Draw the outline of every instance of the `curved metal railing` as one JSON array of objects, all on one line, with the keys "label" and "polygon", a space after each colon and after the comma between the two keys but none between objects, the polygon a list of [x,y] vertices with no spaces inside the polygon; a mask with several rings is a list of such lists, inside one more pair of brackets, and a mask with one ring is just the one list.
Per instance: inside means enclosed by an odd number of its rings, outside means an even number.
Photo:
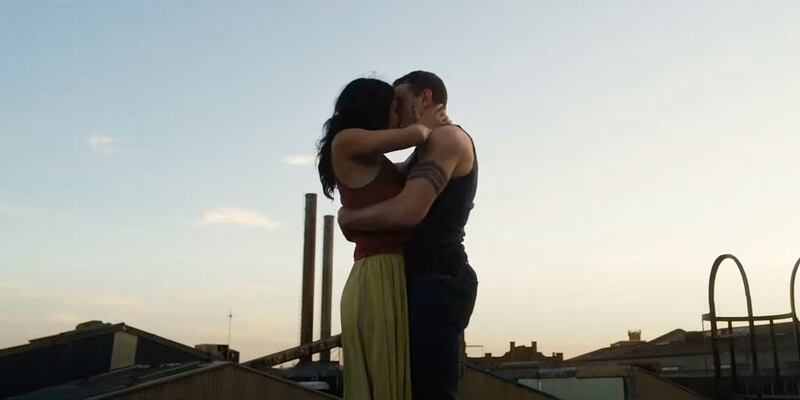
[{"label": "curved metal railing", "polygon": [[[787,394],[800,392],[796,382],[794,388],[790,388],[787,381],[781,380],[781,371],[778,356],[778,350],[775,329],[775,321],[786,320],[792,320],[798,356],[800,361],[800,331],[795,303],[795,284],[797,272],[800,267],[800,259],[795,263],[790,280],[790,291],[791,313],[754,316],[749,283],[743,265],[736,257],[730,254],[725,254],[718,257],[713,264],[709,280],[709,313],[703,315],[703,320],[709,321],[711,326],[711,337],[713,356],[716,398],[722,399],[732,390],[733,394],[744,395],[748,398],[764,398],[764,396]],[[718,271],[722,263],[727,260],[731,260],[735,262],[743,282],[747,306],[747,316],[718,316],[716,312],[715,293],[715,284]],[[733,322],[747,322],[749,326],[749,340],[752,364],[751,365],[753,394],[748,385],[744,385],[744,393],[740,392],[739,378],[736,363]],[[771,339],[774,377],[769,386],[768,393],[764,393],[759,365],[756,329],[755,321],[768,321]],[[723,390],[722,385],[723,378],[719,342],[727,339],[729,345],[731,380],[731,390]],[[717,322],[727,322],[727,334],[720,335]]]}]

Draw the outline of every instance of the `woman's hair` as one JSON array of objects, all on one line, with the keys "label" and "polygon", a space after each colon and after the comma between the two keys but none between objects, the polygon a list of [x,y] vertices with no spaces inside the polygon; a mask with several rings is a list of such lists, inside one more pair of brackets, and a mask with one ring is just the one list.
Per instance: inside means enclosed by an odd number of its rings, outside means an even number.
[{"label": "woman's hair", "polygon": [[323,135],[317,144],[318,154],[318,169],[324,195],[332,200],[336,183],[336,178],[333,170],[331,153],[333,140],[338,133],[344,129],[357,128],[369,130],[387,129],[389,125],[389,114],[394,95],[393,87],[387,83],[380,80],[369,78],[359,78],[349,83],[343,90],[336,101],[333,115],[323,124]]}]

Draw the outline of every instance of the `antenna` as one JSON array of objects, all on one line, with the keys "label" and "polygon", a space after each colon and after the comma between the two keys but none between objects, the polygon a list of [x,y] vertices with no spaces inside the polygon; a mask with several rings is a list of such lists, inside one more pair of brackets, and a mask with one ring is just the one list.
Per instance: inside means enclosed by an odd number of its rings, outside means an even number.
[{"label": "antenna", "polygon": [[227,344],[229,349],[230,349],[231,337],[231,328],[233,315],[232,314],[232,309],[229,309],[228,320],[229,318],[228,335],[228,339]]}]

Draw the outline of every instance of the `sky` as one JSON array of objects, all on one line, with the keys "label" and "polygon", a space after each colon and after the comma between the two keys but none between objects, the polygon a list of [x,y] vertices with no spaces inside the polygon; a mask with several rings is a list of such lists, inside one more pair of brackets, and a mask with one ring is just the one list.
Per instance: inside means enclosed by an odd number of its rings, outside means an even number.
[{"label": "sky", "polygon": [[[480,281],[477,305],[465,337],[473,353],[504,353],[510,342],[538,342],[540,351],[575,356],[626,338],[627,329],[641,329],[645,341],[677,328],[697,331],[708,308],[708,278],[713,260],[723,252],[738,255],[747,270],[756,314],[789,312],[789,276],[800,251],[800,3],[791,1],[612,1],[391,2],[5,1],[0,8],[0,349],[68,330],[86,319],[125,323],[187,344],[227,342],[229,310],[233,312],[231,343],[247,360],[298,344],[304,193],[321,191],[314,164],[315,142],[340,90],[353,78],[372,76],[389,81],[415,69],[434,71],[448,84],[450,117],[474,136],[481,167],[479,189],[465,244]],[[717,284],[719,314],[745,313],[742,286],[733,265],[724,265]],[[337,232],[335,248],[333,332],[339,332],[338,302],[352,261],[352,246]],[[319,197],[319,216],[336,213],[338,202]]]}]

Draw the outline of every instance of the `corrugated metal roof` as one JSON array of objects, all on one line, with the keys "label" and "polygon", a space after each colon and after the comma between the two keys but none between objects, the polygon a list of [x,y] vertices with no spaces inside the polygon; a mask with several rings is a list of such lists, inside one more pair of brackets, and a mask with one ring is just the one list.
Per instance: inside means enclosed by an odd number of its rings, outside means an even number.
[{"label": "corrugated metal roof", "polygon": [[156,366],[135,366],[92,377],[88,379],[80,380],[9,398],[9,400],[96,400],[112,398],[167,384],[189,377],[212,372],[220,368],[233,368],[245,373],[258,375],[263,387],[271,382],[284,385],[292,385],[297,390],[324,397],[335,398],[303,387],[293,382],[229,362],[216,361],[209,363],[199,363],[171,364]]},{"label": "corrugated metal roof", "polygon": [[92,377],[55,386],[18,396],[11,397],[10,400],[48,400],[52,399],[71,400],[83,399],[116,391],[147,382],[157,380],[161,377],[168,376],[183,372],[214,366],[216,364],[187,363],[185,364],[170,364],[155,366],[146,366],[138,365],[125,368]]},{"label": "corrugated metal roof", "polygon": [[553,395],[522,384],[517,381],[492,372],[471,364],[467,364],[464,377],[462,397],[466,400],[489,399],[495,399],[500,398],[504,399],[545,400],[559,400],[559,398]]}]

